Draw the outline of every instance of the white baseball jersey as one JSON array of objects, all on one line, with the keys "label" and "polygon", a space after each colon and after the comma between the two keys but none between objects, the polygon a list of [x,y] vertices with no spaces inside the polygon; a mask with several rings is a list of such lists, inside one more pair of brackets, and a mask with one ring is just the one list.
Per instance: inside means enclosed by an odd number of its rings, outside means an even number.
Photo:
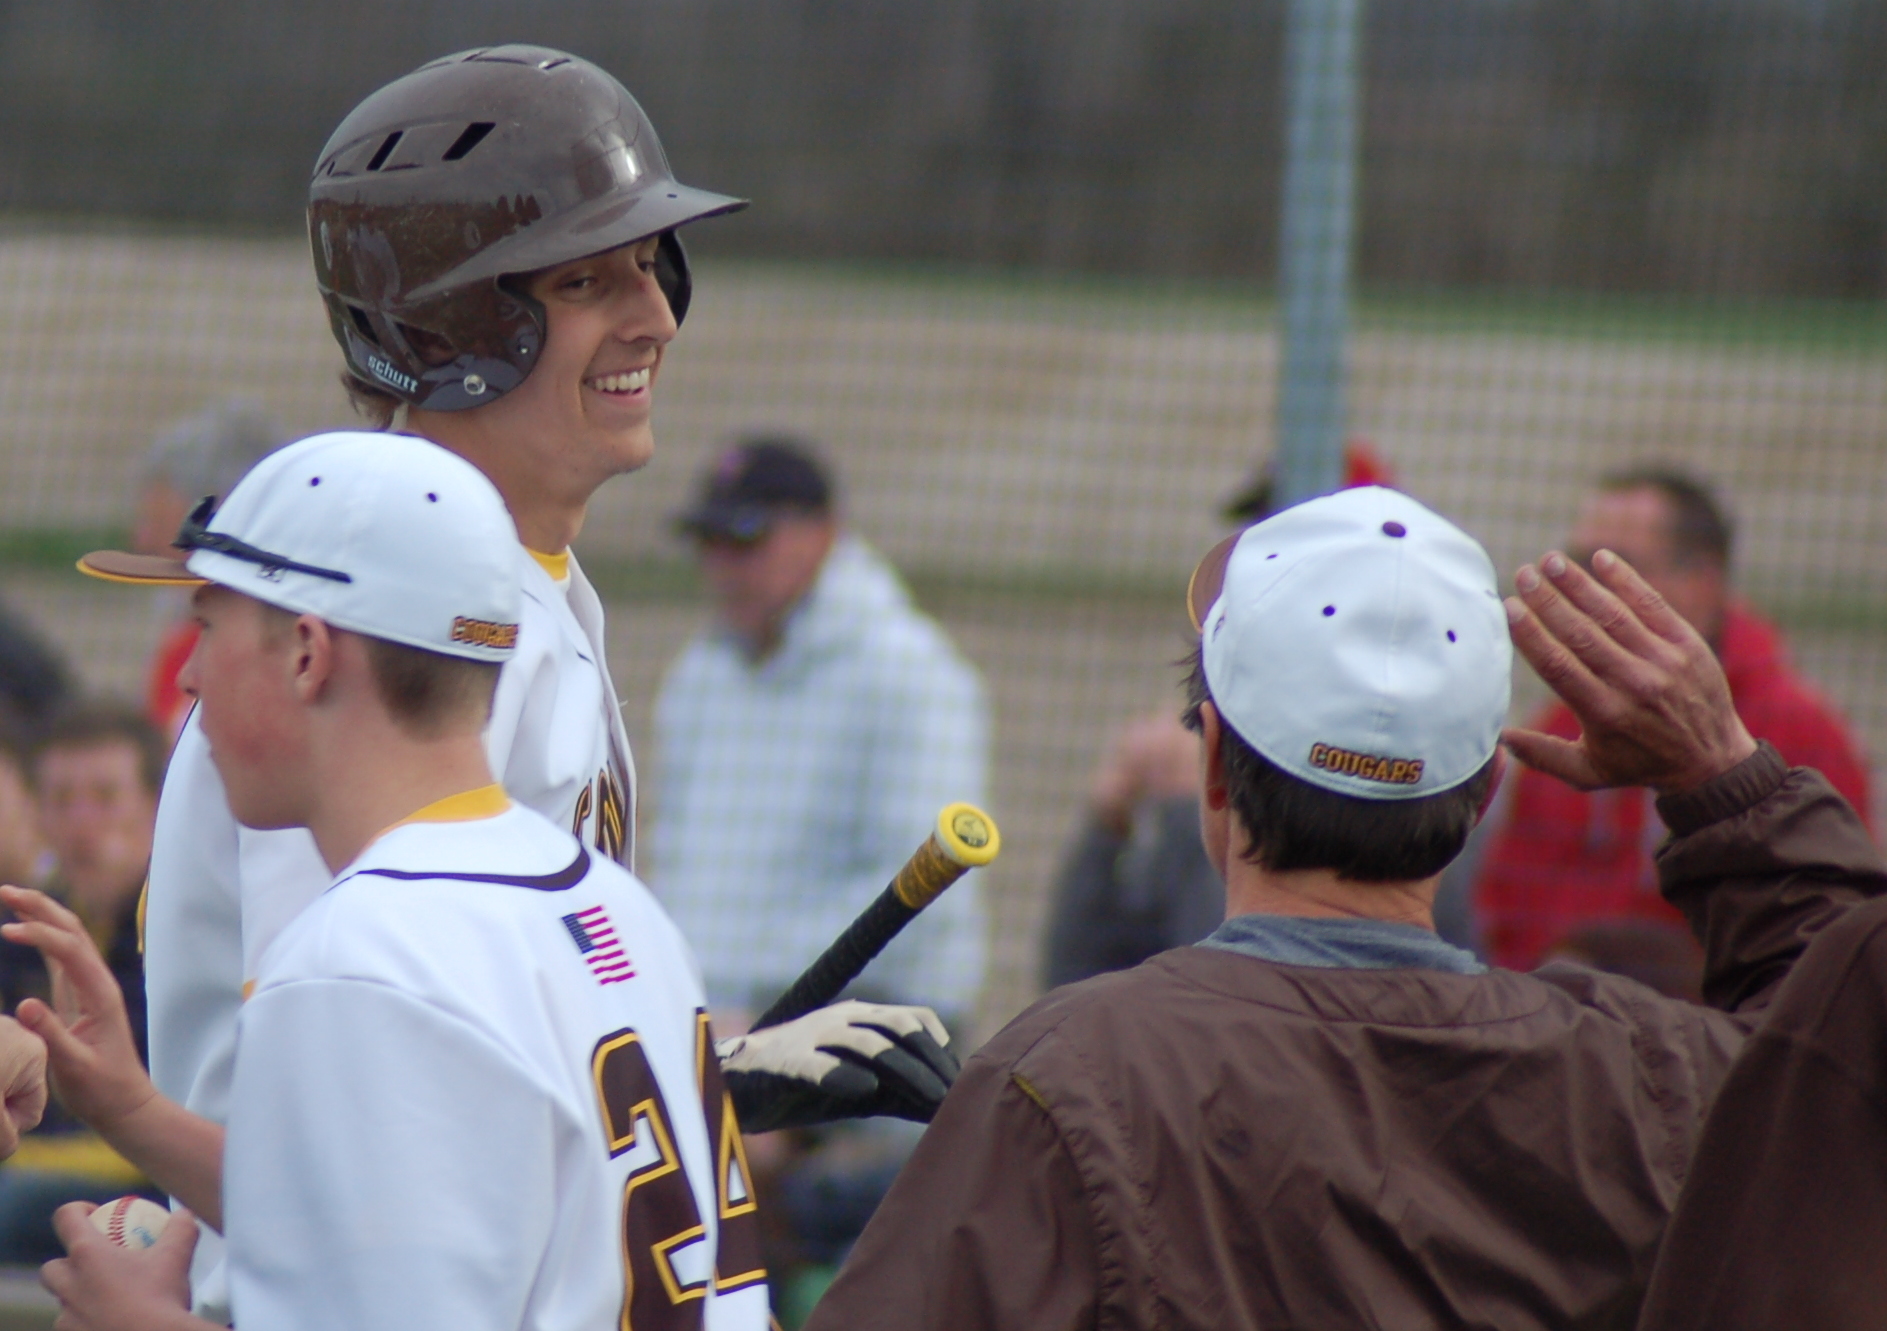
[{"label": "white baseball jersey", "polygon": [[443,801],[379,837],[269,947],[239,1025],[224,1181],[233,1311],[242,1331],[580,1331],[761,1331],[770,1320],[751,1179],[712,1045],[700,982],[682,937],[640,882],[492,786]]},{"label": "white baseball jersey", "polygon": [[[244,991],[269,943],[333,881],[306,830],[258,832],[237,825],[194,714],[181,734],[164,780],[152,852],[145,936],[150,1063],[153,1079],[162,1092],[203,1116],[226,1123],[235,1030]],[[572,557],[567,579],[560,583],[521,545],[518,552],[524,596],[518,646],[501,673],[486,742],[493,770],[512,797],[626,866],[633,864],[634,768],[605,658],[601,604]],[[206,1230],[192,1267],[200,1310],[215,1317],[225,1301],[217,1271],[222,1245]]]}]

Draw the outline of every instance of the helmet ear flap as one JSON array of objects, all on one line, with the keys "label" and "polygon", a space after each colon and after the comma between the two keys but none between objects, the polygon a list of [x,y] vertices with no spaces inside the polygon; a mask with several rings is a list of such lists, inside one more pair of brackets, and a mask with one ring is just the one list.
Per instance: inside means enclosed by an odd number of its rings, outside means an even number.
[{"label": "helmet ear flap", "polygon": [[683,322],[691,301],[692,279],[686,252],[676,231],[671,229],[659,235],[655,261],[655,277],[669,304],[672,315],[677,326]]}]

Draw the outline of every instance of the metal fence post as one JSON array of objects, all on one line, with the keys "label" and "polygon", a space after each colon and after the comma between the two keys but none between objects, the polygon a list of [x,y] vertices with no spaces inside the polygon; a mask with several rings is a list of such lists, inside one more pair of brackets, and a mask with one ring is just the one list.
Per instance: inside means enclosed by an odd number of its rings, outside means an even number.
[{"label": "metal fence post", "polygon": [[1277,422],[1278,494],[1285,505],[1332,491],[1340,484],[1346,414],[1348,312],[1355,195],[1357,121],[1361,94],[1360,59],[1362,0],[1291,0],[1286,46],[1287,138],[1283,178],[1279,286],[1281,309],[1281,358]]}]

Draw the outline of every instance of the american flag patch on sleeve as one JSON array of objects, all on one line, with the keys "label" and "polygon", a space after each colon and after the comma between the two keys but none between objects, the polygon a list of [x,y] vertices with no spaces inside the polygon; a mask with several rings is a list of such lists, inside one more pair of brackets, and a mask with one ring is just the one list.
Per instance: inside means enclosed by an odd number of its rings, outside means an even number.
[{"label": "american flag patch on sleeve", "polygon": [[601,984],[614,983],[633,978],[635,974],[632,964],[622,949],[614,929],[603,908],[599,905],[560,918],[589,966]]}]

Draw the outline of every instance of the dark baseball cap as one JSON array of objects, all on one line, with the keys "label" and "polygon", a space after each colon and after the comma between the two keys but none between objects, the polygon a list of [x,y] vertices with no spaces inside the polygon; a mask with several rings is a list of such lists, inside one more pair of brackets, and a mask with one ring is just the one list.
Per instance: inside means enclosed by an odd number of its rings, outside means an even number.
[{"label": "dark baseball cap", "polygon": [[832,485],[828,475],[807,445],[792,439],[768,438],[743,441],[724,450],[705,474],[693,504],[674,518],[678,530],[691,537],[749,542],[763,538],[782,513],[826,515],[832,508]]},{"label": "dark baseball cap", "polygon": [[[1276,459],[1267,461],[1222,508],[1221,515],[1226,521],[1245,527],[1264,520],[1279,512]],[[1344,447],[1341,489],[1368,486],[1394,487],[1394,473],[1367,439],[1353,437]]]}]

